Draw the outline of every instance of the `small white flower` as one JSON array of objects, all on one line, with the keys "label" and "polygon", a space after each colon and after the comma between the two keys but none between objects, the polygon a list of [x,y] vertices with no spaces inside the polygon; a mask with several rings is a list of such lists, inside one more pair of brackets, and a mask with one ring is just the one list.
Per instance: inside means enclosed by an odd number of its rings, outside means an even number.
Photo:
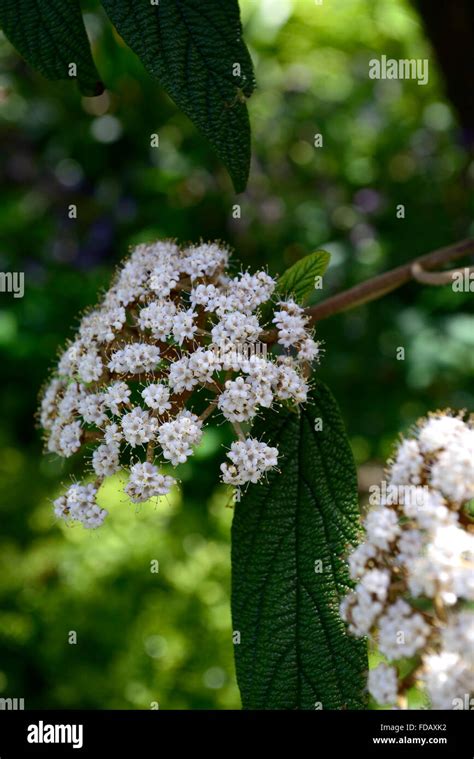
[{"label": "small white flower", "polygon": [[242,441],[237,441],[232,444],[228,454],[231,464],[224,463],[221,465],[222,479],[225,483],[239,486],[250,482],[255,483],[259,481],[264,474],[277,465],[278,457],[278,449],[252,438],[248,438]]},{"label": "small white flower", "polygon": [[466,426],[461,419],[447,415],[431,416],[421,427],[418,436],[418,441],[419,447],[423,454],[431,454],[443,449],[450,445],[461,437],[466,429]]},{"label": "small white flower", "polygon": [[156,466],[148,462],[143,463],[136,463],[131,467],[129,481],[125,488],[127,494],[134,503],[138,503],[146,501],[154,497],[167,495],[176,482],[173,477],[160,473]]},{"label": "small white flower", "polygon": [[150,383],[141,393],[142,397],[148,407],[158,411],[159,414],[163,414],[172,407],[169,401],[170,395],[170,389],[161,383]]},{"label": "small white flower", "polygon": [[197,315],[193,309],[188,309],[176,313],[173,319],[172,333],[174,338],[179,345],[182,345],[184,341],[192,339],[197,329],[197,325],[194,323]]},{"label": "small white flower", "polygon": [[308,386],[304,379],[298,373],[293,366],[285,362],[278,367],[279,372],[276,387],[276,396],[281,400],[292,400],[297,403],[303,403],[307,400]]},{"label": "small white flower", "polygon": [[141,330],[149,329],[154,338],[165,341],[172,332],[173,326],[173,321],[176,314],[176,304],[172,301],[155,301],[140,310],[139,314],[138,323]]},{"label": "small white flower", "polygon": [[431,468],[430,477],[430,483],[433,488],[437,488],[445,497],[451,501],[463,503],[474,498],[474,430],[468,430],[439,453]]},{"label": "small white flower", "polygon": [[165,298],[170,295],[171,291],[175,289],[179,280],[179,273],[178,269],[174,267],[172,262],[161,262],[159,267],[155,268],[151,274],[149,280],[149,288],[160,298]]},{"label": "small white flower", "polygon": [[445,650],[457,653],[461,658],[470,663],[471,673],[471,687],[468,689],[474,691],[474,615],[471,611],[466,609],[457,614],[453,614],[448,624],[442,632],[442,642]]},{"label": "small white flower", "polygon": [[127,384],[119,381],[113,383],[109,386],[105,395],[105,403],[114,415],[119,415],[121,412],[121,407],[129,403],[131,391]]},{"label": "small white flower", "polygon": [[80,403],[84,399],[85,395],[82,386],[75,382],[71,382],[64,390],[62,396],[56,398],[56,403],[57,419],[61,418],[65,421],[71,419],[77,415],[76,412],[79,412]]},{"label": "small white flower", "polygon": [[270,299],[276,284],[274,279],[262,271],[253,276],[246,272],[233,279],[229,280],[225,289],[219,299],[214,298],[215,306],[218,314],[222,316],[223,314],[238,311],[249,315],[254,311],[262,304]]},{"label": "small white flower", "polygon": [[194,308],[197,306],[202,306],[210,313],[214,312],[219,305],[220,299],[222,297],[220,291],[214,284],[207,284],[207,285],[200,283],[191,290],[190,299],[191,304]]},{"label": "small white flower", "polygon": [[120,470],[119,453],[120,451],[118,446],[113,444],[100,444],[94,451],[92,457],[92,465],[95,472],[98,476],[103,477],[111,476]]},{"label": "small white flower", "polygon": [[238,312],[225,313],[220,320],[212,329],[211,334],[213,343],[220,347],[226,348],[229,343],[234,344],[242,344],[256,342],[262,330],[257,317],[253,315],[248,315]]},{"label": "small white flower", "polygon": [[413,560],[410,566],[409,588],[414,596],[425,595],[430,598],[434,598],[438,593],[447,605],[453,605],[459,598],[469,601],[474,601],[474,535],[455,525],[437,526],[423,552]]},{"label": "small white flower", "polygon": [[397,699],[397,690],[398,688],[397,673],[394,667],[391,667],[384,663],[380,663],[376,668],[369,670],[368,681],[368,689],[373,698],[381,705],[393,705]]},{"label": "small white flower", "polygon": [[375,558],[377,554],[377,548],[370,543],[365,542],[358,545],[349,556],[349,565],[351,578],[355,580],[359,579],[364,573],[370,560]]},{"label": "small white flower", "polygon": [[99,507],[96,501],[97,490],[92,483],[86,485],[72,484],[65,495],[57,499],[54,503],[54,509],[56,516],[66,519],[67,521],[72,520],[81,522],[85,528],[93,529],[99,527],[103,522],[107,515],[107,511]]},{"label": "small white flower", "polygon": [[213,379],[213,375],[221,370],[222,364],[216,351],[200,348],[189,356],[189,369],[192,373],[195,380],[201,384],[212,383]]},{"label": "small white flower", "polygon": [[63,380],[56,378],[54,378],[47,387],[42,398],[40,408],[40,422],[42,427],[46,430],[50,430],[54,423],[54,419],[57,412],[58,414],[57,404],[61,402],[61,393],[65,388],[65,384]]},{"label": "small white flower", "polygon": [[170,365],[168,379],[170,386],[175,393],[181,393],[186,390],[191,390],[199,383],[190,366],[190,359],[187,355]]},{"label": "small white flower", "polygon": [[307,320],[302,309],[293,301],[278,303],[282,308],[274,313],[273,323],[278,327],[278,342],[285,347],[297,346],[305,341],[308,337],[307,330]]},{"label": "small white flower", "polygon": [[387,608],[386,613],[379,620],[379,647],[381,652],[390,659],[396,659],[413,656],[424,646],[430,628],[419,613],[414,613],[409,604],[400,599]]},{"label": "small white flower", "polygon": [[360,586],[362,588],[373,596],[378,600],[382,602],[386,600],[388,591],[390,584],[390,572],[386,570],[373,569],[368,571],[363,575]]},{"label": "small white flower", "polygon": [[109,360],[108,367],[111,371],[120,374],[139,374],[143,372],[152,372],[156,367],[160,360],[160,349],[156,346],[143,343],[134,343],[127,346],[114,352]]},{"label": "small white flower", "polygon": [[75,421],[62,427],[59,434],[58,446],[56,452],[65,457],[68,457],[75,453],[79,449],[81,444],[82,430],[81,425],[79,421]]},{"label": "small white flower", "polygon": [[77,374],[82,381],[87,383],[99,380],[103,371],[103,365],[101,357],[95,347],[91,346],[88,350],[78,357],[77,362]]},{"label": "small white flower", "polygon": [[213,276],[219,269],[223,269],[227,265],[228,257],[228,252],[216,243],[204,243],[190,248],[185,251],[183,262],[183,271],[189,275],[192,281],[205,276]]},{"label": "small white flower", "polygon": [[158,433],[158,441],[162,448],[164,458],[170,461],[175,466],[186,461],[193,451],[192,448],[199,443],[202,435],[202,423],[197,416],[186,410],[180,413],[174,420],[165,423],[160,426]]},{"label": "small white flower", "polygon": [[373,596],[360,582],[355,591],[349,594],[343,600],[340,607],[341,616],[349,625],[349,631],[358,636],[367,636],[384,608],[384,604]]},{"label": "small white flower", "polygon": [[391,509],[386,507],[378,507],[368,512],[365,523],[368,541],[374,546],[383,550],[388,550],[389,546],[396,538],[399,534],[400,530],[396,513]]},{"label": "small white flower", "polygon": [[242,377],[237,377],[237,380],[228,380],[225,384],[225,389],[220,395],[218,401],[218,406],[227,420],[240,422],[247,421],[253,418],[257,412],[257,400],[252,385]]},{"label": "small white flower", "polygon": [[418,441],[407,439],[402,442],[398,448],[396,459],[392,465],[391,470],[390,483],[396,485],[419,485],[421,481],[422,470],[424,465],[424,460],[419,448]]},{"label": "small white flower", "polygon": [[79,330],[80,339],[86,342],[96,341],[99,343],[109,343],[114,339],[116,332],[120,331],[126,320],[126,312],[122,305],[113,307],[97,309],[89,313],[82,319]]},{"label": "small white flower", "polygon": [[154,439],[158,425],[158,421],[145,410],[140,407],[134,407],[132,411],[124,415],[121,420],[123,435],[126,441],[133,447],[144,444]]},{"label": "small white flower", "polygon": [[106,409],[107,397],[102,394],[90,393],[82,397],[78,404],[78,410],[86,423],[95,425],[100,427],[107,421]]},{"label": "small white flower", "polygon": [[123,439],[123,434],[121,429],[118,424],[112,423],[105,426],[104,431],[104,442],[109,445],[120,443]]},{"label": "small white flower", "polygon": [[474,692],[472,666],[457,653],[449,651],[443,651],[439,653],[426,656],[424,660],[424,674],[423,678],[431,699],[434,709],[445,710],[453,709],[458,699],[463,699],[465,693],[469,695]]},{"label": "small white flower", "polygon": [[312,339],[311,337],[307,337],[299,344],[298,351],[298,359],[304,361],[309,362],[313,361],[320,356],[320,344]]}]

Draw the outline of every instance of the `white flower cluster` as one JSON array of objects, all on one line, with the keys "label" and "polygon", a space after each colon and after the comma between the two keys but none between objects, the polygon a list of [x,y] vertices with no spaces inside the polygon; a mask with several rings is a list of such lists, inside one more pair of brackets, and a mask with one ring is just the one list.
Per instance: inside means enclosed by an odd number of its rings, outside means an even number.
[{"label": "white flower cluster", "polygon": [[[380,664],[369,673],[368,688],[374,699],[381,704],[406,708],[406,691],[416,682],[426,689],[433,709],[453,709],[474,695],[474,524],[469,512],[474,498],[474,418],[467,419],[444,412],[432,415],[418,423],[413,437],[402,441],[388,470],[391,497],[384,496],[368,514],[365,521],[366,540],[358,546],[349,558],[350,573],[357,586],[341,603],[341,615],[356,636],[369,635],[389,662]],[[408,676],[400,678],[397,663],[414,656],[414,663]]]},{"label": "white flower cluster", "polygon": [[[104,478],[124,468],[130,471],[125,491],[134,503],[167,494],[176,480],[160,471],[160,461],[175,466],[185,462],[201,439],[205,420],[216,409],[233,425],[238,438],[229,451],[229,463],[222,464],[222,481],[238,487],[256,481],[277,464],[278,450],[248,435],[248,427],[261,408],[269,408],[275,403],[303,404],[308,394],[308,364],[319,357],[319,345],[312,338],[307,317],[295,301],[276,301],[273,318],[262,322],[260,307],[273,298],[276,282],[265,272],[228,274],[229,252],[218,243],[200,244],[181,249],[171,240],[138,246],[118,273],[102,302],[82,319],[77,335],[61,356],[56,371],[41,399],[40,422],[46,434],[47,450],[67,458],[86,445],[93,446],[91,464],[96,478],[93,485],[74,484],[55,504],[55,515],[93,527],[100,525],[107,513],[97,506],[96,493]],[[269,354],[262,334],[269,327],[279,346],[277,355]],[[200,413],[193,411],[196,399],[201,408],[203,395],[209,405]]]},{"label": "white flower cluster", "polygon": [[65,519],[71,519],[82,523],[85,528],[95,528],[101,525],[107,515],[106,510],[102,509],[97,505],[96,500],[97,488],[91,483],[85,485],[73,484],[68,490],[66,494],[58,498],[54,503],[54,512],[57,517]]}]

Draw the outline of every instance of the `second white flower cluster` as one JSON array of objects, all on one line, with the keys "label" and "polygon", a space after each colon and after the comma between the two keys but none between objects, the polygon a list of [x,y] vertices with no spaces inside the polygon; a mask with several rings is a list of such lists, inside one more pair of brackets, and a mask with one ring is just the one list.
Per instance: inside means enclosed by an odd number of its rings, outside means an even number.
[{"label": "second white flower cluster", "polygon": [[[446,413],[433,415],[417,424],[414,437],[403,440],[389,469],[389,488],[379,504],[368,512],[365,522],[366,539],[349,557],[350,573],[357,586],[342,602],[341,612],[351,632],[358,636],[369,635],[389,663],[381,663],[369,673],[368,685],[370,693],[379,703],[406,708],[408,691],[414,684],[426,688],[433,709],[453,709],[465,694],[474,695],[474,538],[474,524],[466,507],[474,497],[474,430],[472,421]],[[398,663],[411,659],[411,669],[402,678]]]}]

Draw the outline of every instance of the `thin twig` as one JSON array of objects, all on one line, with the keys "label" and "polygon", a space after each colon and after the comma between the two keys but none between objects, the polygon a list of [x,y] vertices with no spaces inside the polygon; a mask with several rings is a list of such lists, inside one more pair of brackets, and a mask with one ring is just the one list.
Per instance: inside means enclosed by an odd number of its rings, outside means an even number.
[{"label": "thin twig", "polygon": [[239,422],[232,422],[232,426],[237,435],[240,441],[241,440],[245,440],[245,436]]},{"label": "thin twig", "polygon": [[146,450],[146,461],[149,463],[153,463],[154,457],[154,445],[153,441],[149,441],[147,445]]},{"label": "thin twig", "polygon": [[199,416],[199,420],[203,421],[207,419],[214,411],[216,409],[217,401],[218,400],[213,400],[207,407]]},{"label": "thin twig", "polygon": [[464,275],[465,271],[469,275],[474,272],[474,267],[470,267],[458,268],[440,272],[428,272],[418,263],[414,263],[412,269],[413,278],[418,282],[429,285],[436,286],[444,285],[452,283],[457,275]]},{"label": "thin twig", "polygon": [[368,280],[307,309],[307,313],[313,323],[334,314],[347,310],[374,300],[394,290],[413,279],[413,264],[419,264],[424,270],[431,270],[474,252],[474,239],[467,239],[455,244],[424,255],[396,268]]},{"label": "thin twig", "polygon": [[[428,270],[433,269],[470,254],[474,253],[474,239],[466,239],[452,245],[437,250],[414,259],[405,264],[376,276],[306,309],[306,313],[312,325],[319,321],[333,315],[359,306],[381,297],[412,280],[416,280],[420,270]],[[269,343],[275,342],[277,338],[277,330],[270,330],[260,334],[260,340]],[[452,272],[446,272],[449,276],[448,282],[452,281]],[[441,274],[437,272],[436,279]]]},{"label": "thin twig", "polygon": [[94,442],[103,438],[103,433],[99,430],[82,429],[82,443]]}]

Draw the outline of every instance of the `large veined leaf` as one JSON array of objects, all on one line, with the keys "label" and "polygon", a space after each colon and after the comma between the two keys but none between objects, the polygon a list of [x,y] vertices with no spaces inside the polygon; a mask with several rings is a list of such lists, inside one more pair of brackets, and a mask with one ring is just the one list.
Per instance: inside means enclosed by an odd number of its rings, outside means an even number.
[{"label": "large veined leaf", "polygon": [[242,36],[238,0],[163,0],[153,4],[148,0],[102,0],[103,5],[119,33],[140,58],[149,71],[158,78],[173,99],[207,137],[230,173],[237,191],[244,190],[247,181],[250,162],[250,130],[245,100],[254,90],[254,78],[251,60]]},{"label": "large veined leaf", "polygon": [[304,302],[309,295],[314,291],[316,277],[322,276],[326,270],[330,259],[330,254],[323,250],[317,250],[301,259],[286,270],[278,280],[277,285],[277,292],[285,296],[293,295],[297,302]]},{"label": "large veined leaf", "polygon": [[253,431],[253,435],[278,446],[280,472],[270,472],[267,483],[252,485],[236,505],[232,531],[232,609],[237,677],[244,709],[365,709],[364,685],[366,681],[367,657],[365,642],[349,636],[339,615],[339,602],[350,586],[345,556],[348,546],[356,542],[359,523],[355,466],[337,405],[329,391],[322,383],[317,383],[306,408],[298,415],[292,412],[268,412]]},{"label": "large veined leaf", "polygon": [[[87,95],[97,95],[104,90],[92,59],[90,48],[81,12],[79,0],[0,0],[0,25],[6,36],[28,62],[49,79],[67,79],[76,77],[82,92]],[[78,68],[75,74],[74,64]]]}]

